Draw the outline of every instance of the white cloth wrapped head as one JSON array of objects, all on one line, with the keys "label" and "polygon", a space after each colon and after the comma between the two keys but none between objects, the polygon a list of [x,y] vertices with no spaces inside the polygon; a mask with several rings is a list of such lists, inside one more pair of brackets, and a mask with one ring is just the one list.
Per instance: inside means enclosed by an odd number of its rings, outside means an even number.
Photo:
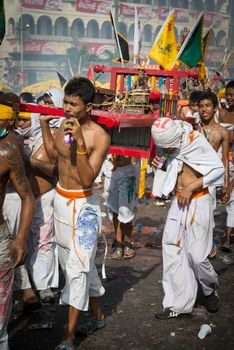
[{"label": "white cloth wrapped head", "polygon": [[46,94],[50,97],[55,107],[63,108],[64,91],[62,89],[54,88],[49,89],[51,90],[46,91],[45,95]]},{"label": "white cloth wrapped head", "polygon": [[169,118],[165,117],[166,118],[160,118],[155,121],[151,128],[151,132],[155,145],[161,148],[180,148],[182,142],[183,130],[182,124],[178,121],[173,120]]},{"label": "white cloth wrapped head", "polygon": [[[46,94],[51,98],[51,99],[55,107],[63,108],[64,91],[61,89],[56,88],[52,88],[45,93]],[[49,122],[50,127],[53,128],[59,128],[62,122],[65,118],[59,117],[61,118],[54,119]]]}]

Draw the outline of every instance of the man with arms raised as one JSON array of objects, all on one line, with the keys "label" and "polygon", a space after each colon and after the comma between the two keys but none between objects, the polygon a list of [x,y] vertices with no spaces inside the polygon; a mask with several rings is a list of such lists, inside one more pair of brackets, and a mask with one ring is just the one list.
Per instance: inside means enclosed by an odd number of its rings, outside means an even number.
[{"label": "man with arms raised", "polygon": [[80,311],[86,311],[90,302],[94,318],[89,323],[91,330],[99,328],[104,324],[104,316],[100,309],[97,297],[104,295],[104,289],[101,284],[94,262],[96,251],[96,246],[101,222],[99,205],[96,197],[92,193],[93,183],[100,170],[110,145],[109,135],[98,125],[91,120],[90,113],[95,92],[93,84],[86,78],[79,77],[71,80],[66,86],[63,106],[66,119],[62,124],[54,140],[51,134],[48,122],[52,116],[41,116],[42,133],[47,154],[52,162],[58,162],[59,180],[56,190],[54,209],[56,239],[59,247],[59,258],[61,266],[66,273],[66,283],[60,300],[61,304],[69,304],[66,340],[56,347],[56,350],[70,350],[75,349],[73,343]]},{"label": "man with arms raised", "polygon": [[[16,115],[12,108],[12,100],[18,103],[17,96],[12,94],[11,99],[9,96],[5,99],[3,94],[0,101],[0,350],[8,350],[7,324],[9,319],[11,307],[11,293],[13,280],[14,268],[22,265],[26,256],[26,241],[27,235],[34,213],[34,198],[28,181],[26,176],[19,142],[11,129],[15,119]],[[22,202],[19,229],[16,238],[12,242],[11,235],[4,219],[2,209],[6,191],[6,186],[9,179],[19,195]]]}]

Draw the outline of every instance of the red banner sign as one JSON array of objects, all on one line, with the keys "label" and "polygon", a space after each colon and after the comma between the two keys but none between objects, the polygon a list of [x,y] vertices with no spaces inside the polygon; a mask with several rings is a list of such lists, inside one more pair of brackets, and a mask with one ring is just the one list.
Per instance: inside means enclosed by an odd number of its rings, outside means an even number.
[{"label": "red banner sign", "polygon": [[111,9],[112,4],[111,1],[105,1],[87,0],[77,0],[76,3],[76,10],[80,12],[96,13],[100,13],[107,14]]},{"label": "red banner sign", "polygon": [[[126,4],[127,3],[119,3],[119,14],[124,17],[130,17],[134,18],[135,14],[135,6],[131,6]],[[141,7],[137,7],[137,11],[138,15],[139,18],[144,19],[152,18],[155,14],[153,14],[151,6],[139,6]]]},{"label": "red banner sign", "polygon": [[28,41],[24,41],[24,53],[29,54],[42,54],[47,55],[62,54],[66,54],[66,50],[69,46],[69,44],[67,44],[66,46],[64,42],[54,42],[40,41],[26,40]]},{"label": "red banner sign", "polygon": [[[52,41],[54,42],[26,40],[28,41],[24,41],[24,53],[27,54],[41,54],[48,55],[61,54],[66,55],[66,51],[70,46],[70,44],[64,45],[64,42],[58,42]],[[93,44],[89,43],[91,44],[85,44],[85,46],[89,46],[89,54],[94,54],[101,59],[108,59],[109,57],[108,51],[114,53],[114,42],[113,45]],[[11,45],[13,46],[17,44],[17,42],[12,40]],[[83,46],[84,44],[83,43],[79,43],[77,46],[78,48]],[[16,47],[14,51],[18,51]]]},{"label": "red banner sign", "polygon": [[[103,59],[107,59],[109,58],[109,54],[105,51],[109,51],[113,53],[114,53],[114,42],[113,45],[94,44],[84,44],[89,47],[89,54],[95,54],[98,58]],[[77,46],[78,48],[83,46],[84,45],[83,43],[79,43]]]},{"label": "red banner sign", "polygon": [[[175,9],[175,20],[178,22],[182,22],[184,23],[189,21],[189,11],[188,9],[176,8]],[[167,7],[159,6],[157,11],[158,17],[159,19],[164,20],[166,19],[169,13],[169,8]]]},{"label": "red banner sign", "polygon": [[61,11],[62,9],[62,0],[21,0],[21,6],[27,8],[37,9],[44,10],[56,10]]}]

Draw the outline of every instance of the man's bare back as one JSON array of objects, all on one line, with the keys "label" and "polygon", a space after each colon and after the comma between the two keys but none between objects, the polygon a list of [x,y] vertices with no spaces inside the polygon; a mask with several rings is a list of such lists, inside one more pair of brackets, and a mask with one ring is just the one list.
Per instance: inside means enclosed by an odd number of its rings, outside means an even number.
[{"label": "man's bare back", "polygon": [[30,187],[25,177],[23,160],[21,154],[19,144],[17,139],[11,131],[5,138],[0,140],[0,223],[4,222],[2,212],[3,203],[5,198],[6,186],[9,179],[10,181],[14,175],[17,181],[17,185],[19,185],[25,193],[31,192]]}]

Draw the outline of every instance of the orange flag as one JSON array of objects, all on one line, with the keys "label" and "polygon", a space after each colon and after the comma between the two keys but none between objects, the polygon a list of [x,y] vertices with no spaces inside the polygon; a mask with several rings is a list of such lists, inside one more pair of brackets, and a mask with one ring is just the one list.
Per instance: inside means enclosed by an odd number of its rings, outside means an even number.
[{"label": "orange flag", "polygon": [[90,63],[87,74],[87,78],[92,81],[94,80],[94,73],[93,68],[91,63]]}]

